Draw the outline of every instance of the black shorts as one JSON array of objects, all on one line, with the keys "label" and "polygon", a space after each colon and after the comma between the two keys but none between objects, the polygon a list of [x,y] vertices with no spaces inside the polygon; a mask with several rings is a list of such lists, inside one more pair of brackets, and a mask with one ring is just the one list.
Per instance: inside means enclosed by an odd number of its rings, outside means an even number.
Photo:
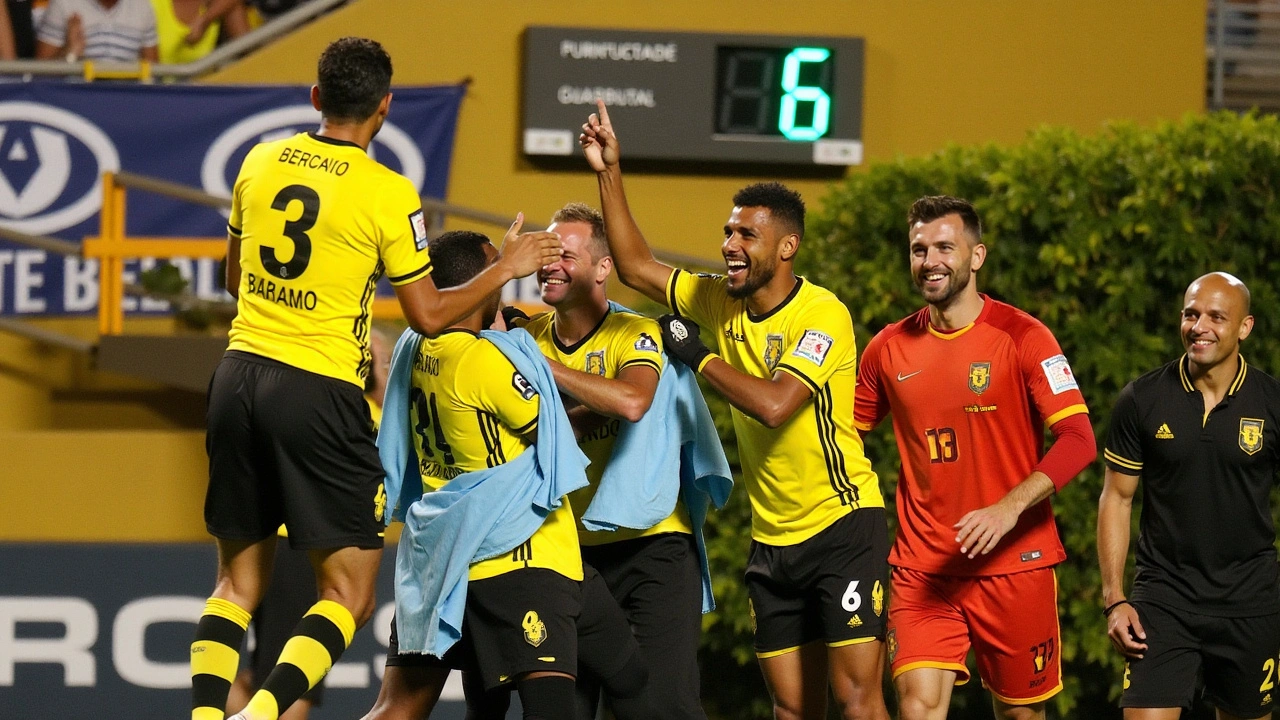
[{"label": "black shorts", "polygon": [[[700,680],[697,654],[700,642],[702,617],[701,570],[694,538],[687,533],[668,533],[582,548],[583,560],[599,571],[613,597],[621,607],[647,663],[650,689],[646,712],[674,720],[705,719],[700,700]],[[626,714],[626,703],[614,703],[614,713],[620,717]],[[584,644],[580,650],[584,667],[589,650]]]},{"label": "black shorts", "polygon": [[885,638],[889,539],[884,508],[866,508],[852,511],[806,541],[790,546],[772,546],[752,541],[745,576],[755,628],[754,648],[760,658],[788,653],[811,641],[822,640],[833,647]]},{"label": "black shorts", "polygon": [[578,676],[578,663],[595,677],[609,679],[619,672],[639,649],[626,619],[600,575],[592,568],[584,565],[584,580],[580,583],[547,569],[530,568],[468,583],[466,611],[461,639],[441,658],[423,654],[401,654],[393,616],[386,666],[437,667],[480,673],[487,689],[506,684],[523,673],[549,670]]},{"label": "black shorts", "polygon": [[1245,618],[1224,618],[1201,615],[1147,602],[1135,602],[1134,606],[1147,636],[1145,657],[1127,662],[1120,706],[1139,708],[1189,708],[1193,703],[1198,676],[1203,679],[1205,700],[1225,712],[1239,718],[1258,718],[1270,713],[1280,689],[1280,668],[1276,665],[1280,651],[1280,614]]},{"label": "black shorts", "polygon": [[[273,669],[286,643],[305,614],[319,600],[315,575],[306,551],[292,549],[282,544],[277,547],[272,577],[262,600],[254,614],[252,622],[255,644],[252,655],[253,687],[259,687]],[[321,705],[324,688],[324,678],[302,698],[309,699],[316,708]]]},{"label": "black shorts", "polygon": [[210,460],[209,483],[205,506],[207,530],[218,539],[257,541],[274,534],[281,523],[288,525],[290,545],[298,549],[324,549],[344,547],[381,548],[382,516],[385,509],[384,474],[375,444],[370,415],[361,390],[351,383],[311,373],[249,353],[228,351],[216,369],[209,387],[206,446]]}]

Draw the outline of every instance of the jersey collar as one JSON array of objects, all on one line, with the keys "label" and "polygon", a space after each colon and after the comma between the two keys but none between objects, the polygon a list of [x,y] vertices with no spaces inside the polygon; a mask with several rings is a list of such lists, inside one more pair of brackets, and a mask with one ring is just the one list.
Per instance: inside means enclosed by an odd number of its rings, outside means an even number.
[{"label": "jersey collar", "polygon": [[550,332],[553,343],[561,352],[567,355],[572,355],[593,337],[600,329],[612,311],[612,308],[608,308],[596,326],[579,340],[571,345],[565,345],[559,338],[555,328],[555,318],[553,313]]},{"label": "jersey collar", "polygon": [[[1197,391],[1193,384],[1189,374],[1189,358],[1185,353],[1178,363],[1179,376],[1184,392],[1191,393]],[[1234,396],[1240,389],[1247,375],[1248,366],[1244,356],[1240,354],[1239,362],[1236,375],[1227,392],[1227,396]]]},{"label": "jersey collar", "polygon": [[791,291],[782,302],[767,312],[761,315],[754,315],[748,310],[746,311],[748,320],[754,323],[762,322],[775,315],[788,305],[798,294],[805,279],[797,276],[796,281]]},{"label": "jersey collar", "polygon": [[979,293],[984,303],[983,307],[978,316],[974,321],[958,329],[947,331],[936,328],[930,323],[928,307],[924,308],[924,322],[928,332],[932,335],[943,340],[953,340],[958,338],[970,331],[979,323],[984,322],[990,311],[993,304],[992,299],[983,293]]},{"label": "jersey collar", "polygon": [[363,151],[365,150],[357,144],[350,141],[321,136],[312,131],[307,131],[307,136],[313,140],[326,144],[338,146],[345,146],[354,148]]}]

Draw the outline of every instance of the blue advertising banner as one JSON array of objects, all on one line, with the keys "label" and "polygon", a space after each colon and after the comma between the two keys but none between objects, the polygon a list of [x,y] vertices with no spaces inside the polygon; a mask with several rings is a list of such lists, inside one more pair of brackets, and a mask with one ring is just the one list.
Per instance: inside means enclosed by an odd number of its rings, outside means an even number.
[{"label": "blue advertising banner", "polygon": [[[116,85],[32,82],[0,84],[0,225],[33,234],[50,235],[77,242],[98,233],[102,172],[121,169],[193,186],[215,195],[228,197],[243,158],[254,144],[318,127],[319,113],[310,106],[308,87]],[[458,86],[394,89],[390,116],[369,150],[374,158],[412,180],[424,196],[445,197],[458,110],[466,87]],[[96,262],[60,256],[0,241],[0,315],[88,313],[96,310],[98,291]],[[225,216],[218,211],[135,190],[128,195],[126,230],[130,236],[225,237]],[[174,261],[198,296],[217,298],[216,261]],[[127,298],[126,311],[161,311],[164,303]],[[155,263],[147,259],[126,265],[126,282]]]},{"label": "blue advertising banner", "polygon": [[[213,544],[4,544],[0,548],[0,686],[0,718],[16,720],[62,720],[81,718],[184,718],[190,714],[189,646],[215,575],[216,559]],[[370,711],[380,688],[393,611],[394,546],[387,546],[377,587],[378,609],[329,674],[322,705],[311,712],[311,720],[352,720]],[[461,720],[465,714],[459,673],[453,673],[431,718]],[[520,718],[519,702],[513,693],[510,717]],[[248,664],[248,652],[242,647],[242,668]]]}]

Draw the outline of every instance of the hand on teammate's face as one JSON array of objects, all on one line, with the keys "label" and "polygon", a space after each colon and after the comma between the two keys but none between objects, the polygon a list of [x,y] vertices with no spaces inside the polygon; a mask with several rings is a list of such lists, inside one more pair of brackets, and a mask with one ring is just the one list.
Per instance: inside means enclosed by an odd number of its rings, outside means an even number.
[{"label": "hand on teammate's face", "polygon": [[531,275],[544,266],[556,262],[560,258],[562,251],[562,243],[559,234],[544,231],[520,233],[524,220],[523,213],[518,213],[517,217],[505,235],[498,262],[506,263],[511,270],[514,277],[519,278]]},{"label": "hand on teammate's face", "polygon": [[1146,634],[1141,624],[1136,608],[1129,604],[1125,603],[1114,608],[1108,617],[1108,635],[1113,645],[1121,654],[1130,659],[1141,659],[1148,647],[1145,642]]}]

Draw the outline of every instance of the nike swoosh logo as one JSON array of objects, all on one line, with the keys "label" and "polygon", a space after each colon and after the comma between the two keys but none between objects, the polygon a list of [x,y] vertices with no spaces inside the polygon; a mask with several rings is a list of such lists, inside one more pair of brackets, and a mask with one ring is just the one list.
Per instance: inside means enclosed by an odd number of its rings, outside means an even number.
[{"label": "nike swoosh logo", "polygon": [[897,380],[900,382],[910,378],[923,372],[922,370],[918,370],[909,374],[904,375],[900,372],[897,376]]}]

